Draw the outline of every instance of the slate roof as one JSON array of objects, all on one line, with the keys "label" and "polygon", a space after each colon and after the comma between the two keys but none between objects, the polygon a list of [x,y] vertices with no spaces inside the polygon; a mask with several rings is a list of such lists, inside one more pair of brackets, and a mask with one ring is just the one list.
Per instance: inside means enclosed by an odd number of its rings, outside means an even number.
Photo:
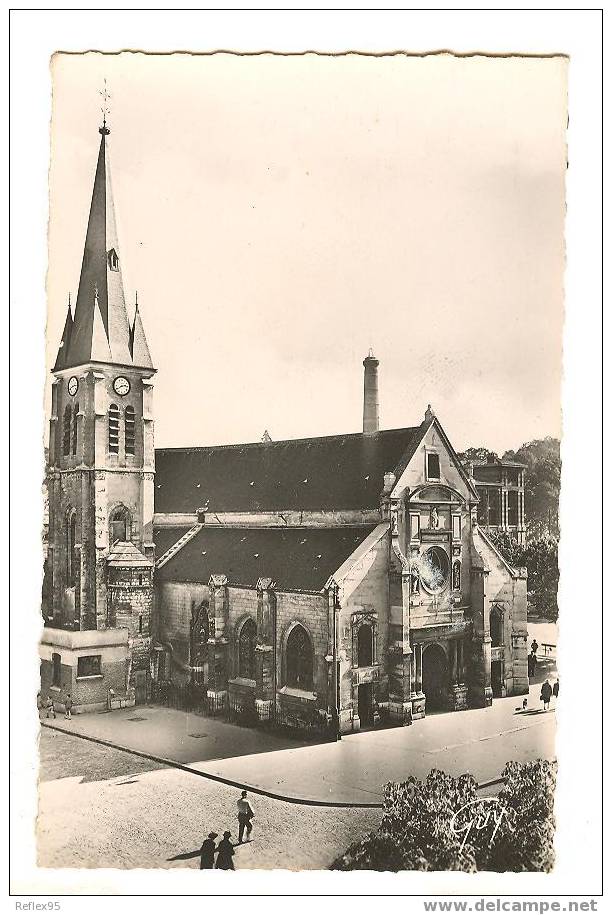
[{"label": "slate roof", "polygon": [[156,449],[155,511],[159,513],[190,513],[207,506],[209,511],[232,512],[299,510],[310,511],[341,509],[378,509],[385,471],[393,471],[408,449],[415,450],[420,439],[421,426],[381,431],[370,436],[359,433],[313,438],[223,446]]},{"label": "slate roof", "polygon": [[141,553],[134,544],[130,542],[116,541],[112,546],[106,563],[110,566],[126,567],[133,566],[139,567],[146,566],[152,566],[152,562]]},{"label": "slate roof", "polygon": [[[254,588],[260,577],[271,577],[276,581],[278,590],[319,592],[328,580],[376,526],[367,526],[332,528],[253,528],[205,527],[156,573],[156,581],[207,582],[212,574],[225,574],[230,584]],[[158,528],[154,537],[158,543]]]},{"label": "slate roof", "polygon": [[172,546],[185,534],[190,530],[191,526],[184,526],[180,527],[163,527],[155,528],[154,532],[155,554],[156,560],[160,559],[163,554]]}]

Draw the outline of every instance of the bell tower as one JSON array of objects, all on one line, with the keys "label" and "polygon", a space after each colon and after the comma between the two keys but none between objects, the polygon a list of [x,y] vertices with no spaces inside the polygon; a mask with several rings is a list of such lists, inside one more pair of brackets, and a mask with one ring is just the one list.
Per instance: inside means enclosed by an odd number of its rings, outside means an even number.
[{"label": "bell tower", "polygon": [[[49,535],[43,648],[57,633],[54,657],[60,654],[65,673],[54,677],[62,680],[61,689],[71,688],[76,707],[97,705],[108,690],[126,696],[137,683],[136,670],[148,668],[154,548],[153,539],[154,454],[152,397],[154,370],[137,302],[132,321],[128,318],[123,289],[121,256],[116,227],[109,162],[108,137],[110,132],[105,119],[99,131],[101,135],[74,316],[69,303],[63,334],[53,372],[49,449]],[[88,641],[101,648],[94,653],[99,661],[79,664],[81,643],[89,651]],[[118,645],[125,643],[123,684],[117,677]],[[102,678],[95,691],[89,678]],[[82,674],[92,668],[100,673]]]}]

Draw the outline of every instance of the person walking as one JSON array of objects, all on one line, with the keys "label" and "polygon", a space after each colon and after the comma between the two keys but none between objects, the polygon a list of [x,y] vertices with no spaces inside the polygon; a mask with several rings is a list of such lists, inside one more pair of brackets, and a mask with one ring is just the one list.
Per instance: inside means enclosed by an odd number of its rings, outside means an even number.
[{"label": "person walking", "polygon": [[52,717],[54,719],[56,718],[56,714],[53,699],[48,695],[46,702],[46,718]]},{"label": "person walking", "polygon": [[531,649],[533,654],[536,656],[539,645],[535,639],[535,637],[531,644]]},{"label": "person walking", "polygon": [[553,697],[554,695],[555,701],[558,697],[559,693],[559,678],[557,677],[552,689]]},{"label": "person walking", "polygon": [[214,832],[210,832],[200,848],[200,869],[214,869],[214,857],[216,850],[215,839],[217,838],[218,834]]},{"label": "person walking", "polygon": [[242,844],[245,830],[246,828],[246,838],[249,842],[252,830],[252,820],[255,816],[247,797],[247,791],[243,790],[241,794],[241,798],[237,801],[239,830],[238,843]]},{"label": "person walking", "polygon": [[65,706],[65,718],[71,721],[71,715],[73,704],[72,697],[71,699],[71,694],[67,694],[67,696],[64,704]]},{"label": "person walking", "polygon": [[528,656],[528,677],[531,678],[534,676],[534,667],[533,660],[535,656],[531,652]]},{"label": "person walking", "polygon": [[230,839],[231,835],[231,831],[225,831],[222,840],[218,843],[217,852],[216,869],[235,870],[233,859],[234,853],[234,847]]},{"label": "person walking", "polygon": [[543,702],[545,711],[547,710],[553,693],[553,690],[548,679],[542,684],[540,698]]}]

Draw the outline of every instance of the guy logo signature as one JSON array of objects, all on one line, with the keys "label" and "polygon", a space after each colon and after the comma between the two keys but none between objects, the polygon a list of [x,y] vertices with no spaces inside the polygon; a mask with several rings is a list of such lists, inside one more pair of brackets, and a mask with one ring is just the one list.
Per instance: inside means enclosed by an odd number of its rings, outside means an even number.
[{"label": "guy logo signature", "polygon": [[450,822],[451,831],[456,835],[463,835],[461,846],[461,852],[473,830],[492,830],[488,845],[492,845],[505,818],[509,831],[514,831],[508,810],[501,803],[497,797],[489,798],[477,798],[467,803],[454,813]]}]

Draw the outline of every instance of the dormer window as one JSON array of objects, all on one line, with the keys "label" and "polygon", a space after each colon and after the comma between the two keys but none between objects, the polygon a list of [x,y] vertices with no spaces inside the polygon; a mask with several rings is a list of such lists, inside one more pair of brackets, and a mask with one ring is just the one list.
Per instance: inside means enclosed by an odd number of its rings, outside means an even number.
[{"label": "dormer window", "polygon": [[113,248],[109,250],[107,257],[109,269],[112,271],[119,271],[119,261],[118,256],[116,250]]},{"label": "dormer window", "polygon": [[440,480],[440,459],[438,454],[433,452],[428,452],[426,456],[426,462],[427,480]]}]

